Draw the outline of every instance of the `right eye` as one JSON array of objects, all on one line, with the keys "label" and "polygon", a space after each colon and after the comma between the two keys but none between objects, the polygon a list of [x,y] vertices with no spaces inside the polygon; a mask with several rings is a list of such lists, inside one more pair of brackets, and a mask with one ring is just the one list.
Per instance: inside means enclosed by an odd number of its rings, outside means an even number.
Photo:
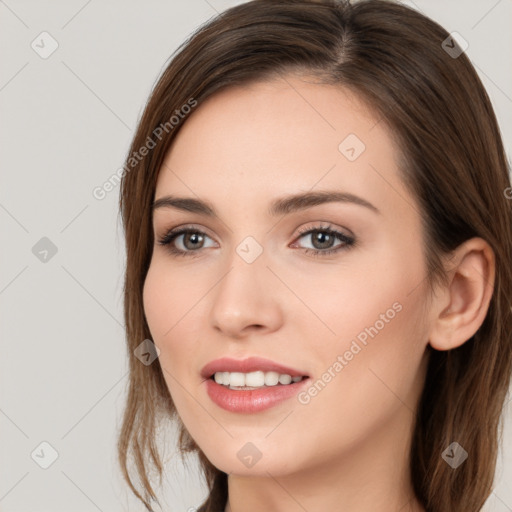
[{"label": "right eye", "polygon": [[[204,242],[205,238],[211,238],[203,232],[195,228],[187,227],[183,227],[171,230],[162,238],[158,242],[160,245],[167,246],[167,249],[171,254],[179,256],[197,256],[197,254],[191,254],[197,252],[204,247]],[[176,248],[175,241],[181,239],[180,243],[184,249]]]}]

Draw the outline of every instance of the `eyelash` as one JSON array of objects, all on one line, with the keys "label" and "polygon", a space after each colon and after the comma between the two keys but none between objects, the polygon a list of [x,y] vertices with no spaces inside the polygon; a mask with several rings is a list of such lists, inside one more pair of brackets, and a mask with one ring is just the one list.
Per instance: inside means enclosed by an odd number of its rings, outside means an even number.
[{"label": "eyelash", "polygon": [[[355,246],[356,240],[332,228],[330,224],[326,226],[319,226],[311,228],[305,228],[299,229],[299,234],[298,239],[310,234],[317,232],[326,233],[339,239],[343,244],[331,249],[322,250],[305,248],[303,249],[306,254],[310,254],[316,257],[320,257],[340,252]],[[177,256],[192,257],[198,256],[201,249],[190,251],[185,251],[178,249],[171,244],[179,236],[183,234],[199,234],[210,238],[207,234],[191,226],[186,226],[175,230],[171,230],[162,238],[158,240],[158,245],[167,246],[168,251],[173,255]]]}]

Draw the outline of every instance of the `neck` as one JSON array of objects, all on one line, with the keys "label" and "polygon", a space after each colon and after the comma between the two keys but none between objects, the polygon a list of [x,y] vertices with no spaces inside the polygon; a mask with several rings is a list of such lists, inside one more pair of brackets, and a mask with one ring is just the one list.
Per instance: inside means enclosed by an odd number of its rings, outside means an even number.
[{"label": "neck", "polygon": [[313,465],[291,474],[273,474],[271,469],[262,475],[242,475],[230,474],[228,478],[228,501],[225,512],[259,512],[264,509],[279,512],[323,512],[327,510],[339,510],[345,512],[366,512],[370,510],[379,510],[379,512],[424,512],[425,510],[414,495],[410,480],[409,453],[414,415],[408,407],[402,405],[386,425],[380,424],[370,436],[346,449],[342,452],[332,453],[327,460],[323,456],[321,465]]}]

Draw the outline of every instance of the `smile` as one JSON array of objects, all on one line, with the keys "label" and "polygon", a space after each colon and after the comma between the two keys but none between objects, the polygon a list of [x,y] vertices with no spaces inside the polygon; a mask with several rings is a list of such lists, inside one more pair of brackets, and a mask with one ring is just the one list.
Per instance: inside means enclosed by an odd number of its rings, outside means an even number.
[{"label": "smile", "polygon": [[305,385],[305,381],[309,380],[309,375],[304,371],[287,366],[265,358],[255,356],[240,360],[226,357],[214,360],[204,366],[200,373],[209,398],[218,406],[228,411],[242,413],[253,413],[262,411],[274,406],[298,394]]}]

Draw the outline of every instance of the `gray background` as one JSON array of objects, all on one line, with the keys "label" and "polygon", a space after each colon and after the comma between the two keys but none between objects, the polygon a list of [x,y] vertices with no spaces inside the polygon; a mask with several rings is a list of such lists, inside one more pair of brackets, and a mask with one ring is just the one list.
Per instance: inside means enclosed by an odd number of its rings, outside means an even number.
[{"label": "gray background", "polygon": [[[123,163],[134,129],[150,90],[174,50],[195,28],[237,1],[195,0],[190,2],[69,0],[47,2],[0,0],[0,62],[1,156],[0,219],[2,230],[0,277],[1,322],[0,395],[0,511],[139,511],[146,510],[127,492],[116,465],[115,444],[127,380],[121,297],[125,253],[117,208],[118,186],[101,201],[92,197],[93,188],[102,185]],[[508,155],[512,138],[512,61],[509,57],[512,49],[512,0],[447,1],[417,0],[408,3],[442,24],[449,32],[457,31],[470,43],[467,53],[476,66],[496,109]],[[171,457],[163,490],[165,511],[186,511],[202,502],[207,490],[197,475],[197,464],[191,458],[189,471]],[[512,401],[507,402],[506,425],[495,490],[486,506],[486,511],[512,512]],[[44,60],[30,45],[45,30],[59,43],[56,51]],[[58,452],[58,459],[47,469],[42,469],[30,456],[45,464],[51,452],[39,446],[45,440]],[[49,244],[47,237],[58,251],[40,260]],[[174,440],[170,435],[168,443],[171,452]]]}]

